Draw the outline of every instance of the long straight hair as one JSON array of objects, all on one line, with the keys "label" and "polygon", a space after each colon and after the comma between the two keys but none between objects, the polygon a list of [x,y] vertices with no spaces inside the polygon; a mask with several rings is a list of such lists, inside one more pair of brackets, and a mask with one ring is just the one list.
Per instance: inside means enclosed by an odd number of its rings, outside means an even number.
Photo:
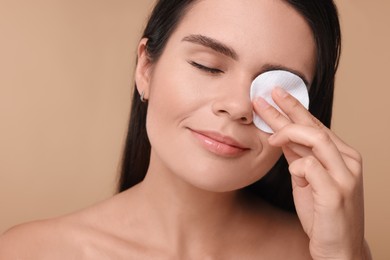
[{"label": "long straight hair", "polygon": [[[332,112],[335,77],[338,66],[341,49],[341,35],[337,9],[332,0],[284,0],[302,15],[310,26],[315,39],[317,56],[315,74],[314,79],[309,91],[310,104],[309,111],[326,126],[330,128]],[[136,87],[134,89],[128,132],[124,150],[121,172],[118,187],[118,192],[124,191],[142,181],[145,176],[149,166],[151,146],[146,131],[146,125],[147,103],[140,102],[140,97]],[[162,53],[169,38],[187,12],[197,0],[159,0],[152,11],[142,37],[148,39],[146,50],[150,60],[154,62],[158,60]],[[291,179],[288,169],[288,165],[285,158],[281,157],[271,170],[263,178],[241,190],[249,196],[260,197],[277,207],[290,212],[296,212],[293,200]]]}]

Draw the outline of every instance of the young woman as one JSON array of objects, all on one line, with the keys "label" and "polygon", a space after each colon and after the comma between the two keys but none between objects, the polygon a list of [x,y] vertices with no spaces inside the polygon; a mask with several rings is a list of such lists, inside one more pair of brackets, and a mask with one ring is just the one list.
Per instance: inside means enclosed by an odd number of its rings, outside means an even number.
[{"label": "young woman", "polygon": [[[340,32],[336,9],[331,0],[311,1],[295,0],[159,0],[153,12],[138,47],[138,59],[135,77],[136,84],[119,188],[120,193],[108,200],[89,208],[60,218],[30,223],[11,229],[0,240],[0,259],[310,259],[370,259],[364,236],[362,169],[360,155],[329,130],[331,116],[334,82],[340,51]],[[310,107],[308,111],[293,97],[276,86],[272,93],[273,100],[282,109],[283,114],[261,98],[251,100],[249,96],[251,82],[260,74],[271,70],[286,70],[294,72],[306,81],[309,89]],[[253,123],[254,112],[273,129],[274,134],[269,134],[257,129]]]}]

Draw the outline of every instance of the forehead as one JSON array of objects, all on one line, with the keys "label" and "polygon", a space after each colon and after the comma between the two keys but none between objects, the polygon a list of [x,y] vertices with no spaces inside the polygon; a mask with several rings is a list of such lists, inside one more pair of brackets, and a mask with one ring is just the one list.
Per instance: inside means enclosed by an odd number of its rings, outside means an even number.
[{"label": "forehead", "polygon": [[277,63],[292,67],[300,70],[311,77],[314,73],[315,61],[315,44],[312,32],[304,17],[285,1],[279,0],[201,0],[195,2],[189,9],[172,36],[173,40],[177,42],[189,34],[201,34],[218,40],[233,48],[237,53],[241,61],[248,63],[248,66],[255,65],[250,63],[268,62]]}]

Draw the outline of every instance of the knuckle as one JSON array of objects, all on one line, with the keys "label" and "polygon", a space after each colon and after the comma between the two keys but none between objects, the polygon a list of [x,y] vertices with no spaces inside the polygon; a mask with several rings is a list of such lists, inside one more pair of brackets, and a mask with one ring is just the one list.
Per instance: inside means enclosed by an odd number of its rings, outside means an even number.
[{"label": "knuckle", "polygon": [[301,167],[300,164],[300,160],[297,160],[293,162],[289,165],[288,169],[289,168],[290,173],[296,174],[299,173]]},{"label": "knuckle", "polygon": [[302,104],[296,99],[291,96],[288,97],[288,98],[292,109],[294,110],[298,109],[302,107]]},{"label": "knuckle", "polygon": [[314,116],[311,117],[311,118],[314,125],[320,128],[321,128],[325,127],[319,119],[318,119]]},{"label": "knuckle", "polygon": [[357,176],[361,176],[362,174],[362,166],[361,162],[360,162],[356,160],[352,159],[349,163],[348,167],[352,173],[356,176],[357,174]]},{"label": "knuckle", "polygon": [[267,112],[269,117],[273,120],[278,120],[283,119],[284,116],[275,108],[271,106],[267,108],[266,111]]},{"label": "knuckle", "polygon": [[340,189],[340,194],[341,194],[346,198],[351,198],[357,194],[359,194],[359,191],[362,190],[363,186],[363,180],[361,174],[360,176],[352,175],[347,175],[346,177],[341,180],[337,180],[338,186],[339,191]]},{"label": "knuckle", "polygon": [[363,161],[363,157],[362,157],[361,153],[357,152],[359,151],[353,150],[352,155],[351,155],[359,165],[362,165]]},{"label": "knuckle", "polygon": [[355,150],[351,150],[346,153],[343,154],[344,160],[348,168],[353,175],[358,177],[362,175],[363,169],[363,162],[362,155],[358,152]]},{"label": "knuckle", "polygon": [[260,107],[256,109],[260,112],[270,113],[274,112],[274,107],[270,105],[269,105],[265,107]]},{"label": "knuckle", "polygon": [[295,124],[289,124],[285,125],[282,129],[283,131],[290,132],[294,131],[295,126],[293,125]]},{"label": "knuckle", "polygon": [[313,156],[312,155],[305,157],[304,164],[305,171],[306,170],[310,170],[315,167],[317,166],[318,162],[316,158]]},{"label": "knuckle", "polygon": [[330,137],[326,132],[321,130],[317,130],[317,131],[314,136],[316,141],[323,143],[329,143],[331,142],[331,138]]}]

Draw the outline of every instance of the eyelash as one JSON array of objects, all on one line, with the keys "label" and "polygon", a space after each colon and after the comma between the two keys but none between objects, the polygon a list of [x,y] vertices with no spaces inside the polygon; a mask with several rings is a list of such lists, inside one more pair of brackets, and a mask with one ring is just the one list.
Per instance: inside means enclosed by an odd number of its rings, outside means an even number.
[{"label": "eyelash", "polygon": [[224,73],[222,70],[214,68],[207,67],[198,63],[197,63],[193,61],[188,61],[189,63],[190,64],[196,68],[206,72],[209,73],[213,74],[217,74]]}]

